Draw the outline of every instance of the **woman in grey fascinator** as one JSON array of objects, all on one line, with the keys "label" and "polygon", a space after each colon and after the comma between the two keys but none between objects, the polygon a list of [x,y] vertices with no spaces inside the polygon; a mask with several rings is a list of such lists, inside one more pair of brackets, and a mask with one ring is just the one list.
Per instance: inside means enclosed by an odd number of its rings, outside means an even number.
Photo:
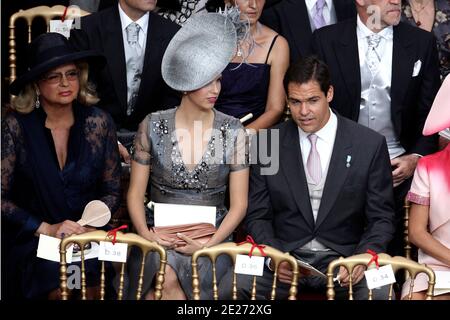
[{"label": "woman in grey fascinator", "polygon": [[[245,130],[238,120],[215,110],[214,106],[221,89],[221,73],[233,56],[237,47],[237,39],[241,36],[240,31],[247,29],[230,18],[236,8],[224,13],[205,13],[192,16],[174,37],[168,46],[162,61],[162,76],[169,86],[182,93],[182,99],[179,107],[150,114],[142,122],[138,131],[132,152],[131,178],[127,201],[130,216],[138,233],[146,239],[157,242],[167,248],[167,264],[162,299],[192,299],[191,254],[205,246],[212,246],[231,239],[231,235],[245,216],[247,202],[249,169],[245,154]],[[175,239],[154,232],[152,214],[146,214],[143,202],[148,183],[150,187],[150,200],[157,203],[212,206],[216,208],[216,231],[208,241],[203,243],[181,234]],[[211,264],[204,258],[199,258],[199,270],[202,299],[212,299],[212,275]],[[155,254],[146,257],[146,269],[143,293],[147,299],[153,298],[151,284],[159,262],[159,256]],[[129,266],[130,283],[129,298],[135,298],[136,277],[139,273],[141,257],[132,253]],[[230,266],[228,258],[220,257],[216,263],[218,281]],[[225,193],[229,186],[230,208],[225,207]]]}]

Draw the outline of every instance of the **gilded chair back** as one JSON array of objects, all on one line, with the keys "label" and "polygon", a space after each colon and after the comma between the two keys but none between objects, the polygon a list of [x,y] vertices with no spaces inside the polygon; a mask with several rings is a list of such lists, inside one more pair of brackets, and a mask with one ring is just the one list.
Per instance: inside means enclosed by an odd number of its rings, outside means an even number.
[{"label": "gilded chair back", "polygon": [[[399,256],[392,257],[383,253],[378,254],[378,262],[380,266],[391,264],[395,275],[398,270],[407,270],[414,280],[418,274],[423,272],[427,274],[429,279],[427,293],[427,300],[432,300],[433,293],[435,282],[435,275],[433,270],[425,265],[409,259]],[[328,300],[334,300],[335,295],[333,275],[334,270],[343,265],[351,275],[355,266],[360,265],[367,265],[373,256],[371,254],[365,253],[344,258],[334,259],[329,265],[327,271],[327,296]],[[353,280],[350,275],[349,288],[349,300],[353,300]],[[412,292],[414,285],[414,281],[412,281],[408,295],[408,299],[411,300],[412,296]],[[393,284],[391,284],[389,290],[389,300],[392,300],[393,294]],[[369,300],[373,300],[372,290],[369,290],[368,297]],[[360,280],[365,282],[365,279]]]},{"label": "gilded chair back", "polygon": [[66,11],[66,7],[61,5],[57,5],[52,7],[44,6],[39,6],[24,10],[20,10],[11,16],[9,22],[9,66],[10,72],[9,79],[9,83],[13,82],[16,78],[16,40],[15,29],[16,21],[20,19],[26,20],[27,24],[28,36],[27,41],[29,44],[32,40],[32,23],[35,18],[40,17],[45,20],[48,33],[50,29],[50,20],[56,17],[61,17],[66,13],[66,19],[75,19],[89,14],[89,12],[82,10],[75,6],[69,7]]},{"label": "gilded chair back", "polygon": [[[193,273],[192,278],[193,283],[192,283],[194,299],[199,301],[200,295],[199,274],[197,268],[197,261],[200,256],[206,256],[212,261],[213,275],[213,296],[214,300],[219,300],[216,273],[216,261],[219,256],[224,254],[229,256],[233,263],[233,270],[236,262],[236,256],[239,254],[248,256],[253,246],[249,243],[238,245],[232,241],[214,246],[202,249],[195,252],[192,257],[192,269]],[[291,265],[293,272],[293,277],[289,293],[289,300],[296,300],[298,275],[298,267],[296,259],[287,253],[284,253],[272,247],[265,245],[264,250],[265,254],[272,259],[272,261],[274,268],[274,274],[271,293],[271,300],[276,299],[276,288],[278,273],[278,269],[281,262],[286,261]],[[232,299],[237,301],[237,283],[236,274],[233,272],[232,293]],[[252,300],[256,300],[256,276],[253,276],[251,295]],[[253,256],[262,256],[261,252],[256,248],[252,253]]]},{"label": "gilded chair back", "polygon": [[409,214],[411,203],[406,199],[405,198],[404,207],[404,213],[405,211],[404,220],[404,234],[405,248],[404,246],[405,252],[405,256],[407,259],[411,259],[411,249],[412,249],[411,245],[409,241],[409,233],[408,229],[409,225]]},{"label": "gilded chair back", "polygon": [[[75,243],[81,248],[81,296],[84,301],[86,298],[86,286],[85,263],[85,258],[84,249],[85,245],[91,242],[95,242],[99,243],[100,241],[111,242],[112,238],[104,230],[99,230],[78,235],[72,235],[63,239],[60,246],[60,284],[62,300],[68,300],[67,273],[66,252],[69,245]],[[145,261],[146,257],[149,252],[158,252],[160,257],[160,264],[156,279],[155,292],[155,299],[159,300],[161,298],[165,272],[165,268],[167,261],[166,252],[164,248],[156,243],[149,241],[138,235],[133,233],[127,233],[117,232],[116,239],[116,243],[128,243],[128,250],[133,246],[139,247],[142,252],[142,258],[140,271],[138,279],[138,286],[136,299],[139,300],[142,294]],[[101,261],[100,288],[100,299],[104,301],[105,293],[105,262]],[[125,263],[121,263],[120,276],[118,294],[118,300],[123,300],[123,295],[125,268]]]},{"label": "gilded chair back", "polygon": [[[412,249],[411,244],[409,240],[409,215],[411,204],[405,197],[404,206],[404,236],[405,248],[404,246],[405,253],[405,257],[408,259],[412,259],[411,254]],[[409,278],[410,276],[408,270],[405,269],[405,280]]]}]

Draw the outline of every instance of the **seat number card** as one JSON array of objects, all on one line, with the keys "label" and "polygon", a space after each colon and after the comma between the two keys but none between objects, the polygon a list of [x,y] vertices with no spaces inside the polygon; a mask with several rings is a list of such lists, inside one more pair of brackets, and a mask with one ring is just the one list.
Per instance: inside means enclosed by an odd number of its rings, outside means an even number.
[{"label": "seat number card", "polygon": [[126,243],[117,243],[113,244],[110,242],[100,241],[99,246],[99,251],[98,260],[106,261],[119,262],[126,262],[127,258],[127,254],[128,244]]},{"label": "seat number card", "polygon": [[391,284],[396,282],[395,276],[391,264],[380,267],[381,268],[377,269],[376,268],[365,271],[365,276],[368,288],[371,289],[378,288],[386,285]]},{"label": "seat number card", "polygon": [[263,275],[264,263],[265,258],[264,257],[254,256],[250,257],[247,255],[237,255],[236,258],[235,268],[234,272],[240,274],[253,275],[257,276],[261,276]]},{"label": "seat number card", "polygon": [[50,32],[54,32],[59,33],[68,38],[70,37],[70,31],[74,20],[72,19],[62,21],[60,20],[50,20]]}]

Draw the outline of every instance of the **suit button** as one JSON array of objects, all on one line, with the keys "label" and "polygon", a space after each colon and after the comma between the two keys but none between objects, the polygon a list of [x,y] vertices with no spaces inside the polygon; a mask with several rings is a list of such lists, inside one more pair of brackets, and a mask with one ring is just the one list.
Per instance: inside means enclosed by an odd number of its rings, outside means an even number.
[{"label": "suit button", "polygon": [[373,116],[370,117],[371,120],[375,120],[375,117]]}]

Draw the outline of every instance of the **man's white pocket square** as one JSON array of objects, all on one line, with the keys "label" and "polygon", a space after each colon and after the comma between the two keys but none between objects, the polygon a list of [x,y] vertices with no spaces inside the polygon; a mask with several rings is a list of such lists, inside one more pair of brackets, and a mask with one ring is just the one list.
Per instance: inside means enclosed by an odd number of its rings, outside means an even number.
[{"label": "man's white pocket square", "polygon": [[421,69],[421,64],[422,66],[421,60],[417,60],[414,65],[412,77],[416,77],[419,73]]}]

